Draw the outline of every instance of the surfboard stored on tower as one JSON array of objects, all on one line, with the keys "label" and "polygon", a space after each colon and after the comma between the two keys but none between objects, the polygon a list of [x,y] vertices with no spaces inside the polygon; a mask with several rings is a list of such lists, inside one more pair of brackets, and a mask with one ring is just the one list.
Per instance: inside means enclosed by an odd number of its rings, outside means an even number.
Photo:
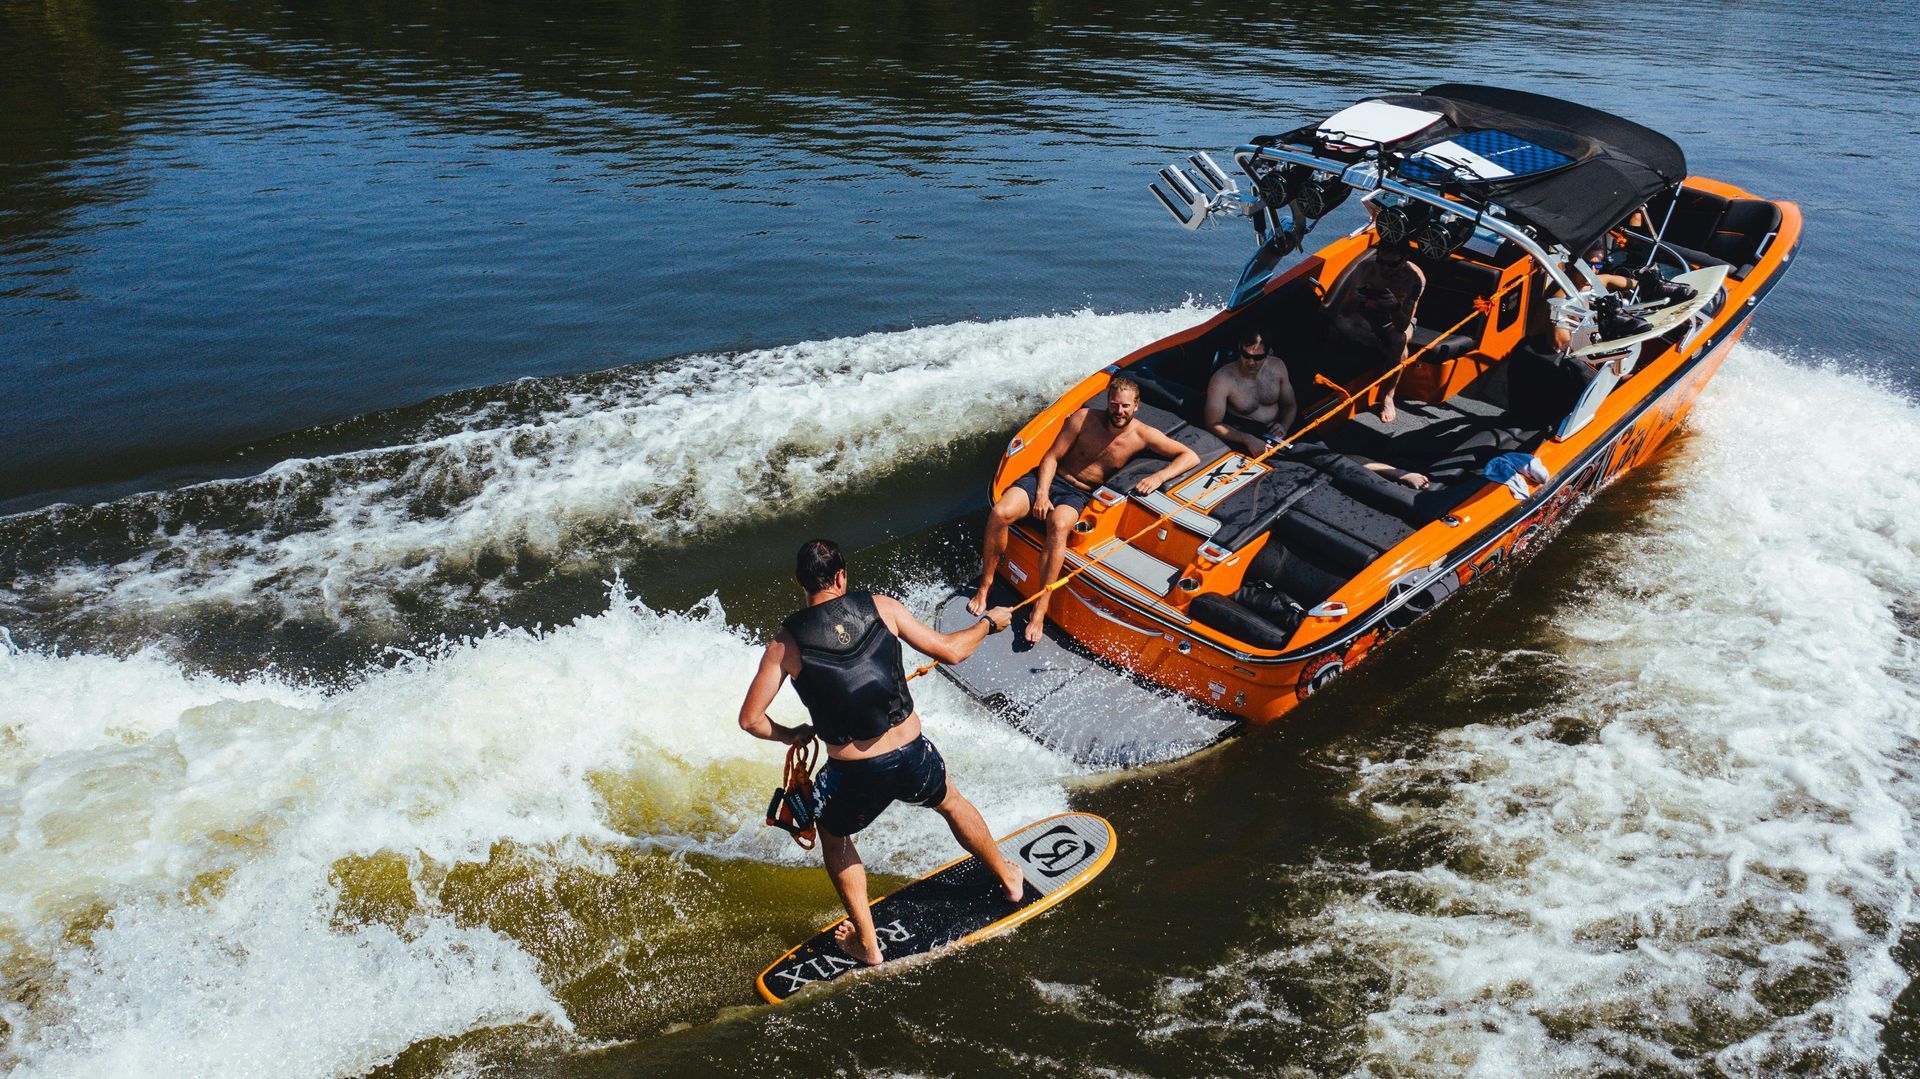
[{"label": "surfboard stored on tower", "polygon": [[871,904],[877,935],[888,963],[876,968],[866,968],[840,950],[832,933],[846,918],[839,919],[771,964],[757,979],[756,988],[768,1003],[779,1003],[801,991],[865,969],[884,969],[893,962],[965,945],[1009,930],[1064,900],[1099,874],[1110,862],[1117,844],[1114,830],[1104,818],[1084,813],[1067,813],[1037,821],[997,841],[1001,853],[1022,869],[1027,887],[1021,903],[1008,901],[997,877],[970,855],[948,864]]}]

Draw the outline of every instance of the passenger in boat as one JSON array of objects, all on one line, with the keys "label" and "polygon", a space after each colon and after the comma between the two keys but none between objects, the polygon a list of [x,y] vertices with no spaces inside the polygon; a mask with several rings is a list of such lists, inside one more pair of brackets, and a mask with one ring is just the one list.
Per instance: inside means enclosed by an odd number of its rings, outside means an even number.
[{"label": "passenger in boat", "polygon": [[[1410,261],[1407,244],[1382,244],[1376,249],[1375,254],[1360,267],[1335,316],[1337,329],[1364,346],[1377,348],[1389,363],[1396,366],[1406,361],[1410,335],[1425,282],[1424,273]],[[1386,383],[1380,409],[1381,422],[1390,424],[1398,417],[1394,396],[1401,374],[1397,370]]]},{"label": "passenger in boat", "polygon": [[1252,455],[1264,452],[1268,442],[1282,440],[1290,429],[1298,409],[1285,364],[1276,361],[1260,333],[1254,331],[1241,339],[1234,362],[1223,365],[1209,380],[1202,424],[1232,446]]},{"label": "passenger in boat", "polygon": [[[1001,855],[980,813],[949,781],[941,754],[925,736],[906,683],[900,639],[939,662],[957,663],[967,658],[990,633],[1008,628],[1013,612],[1004,606],[987,610],[976,625],[946,635],[929,628],[892,597],[849,591],[844,556],[834,542],[817,538],[799,548],[795,578],[808,604],[783,622],[783,629],[766,648],[739,713],[739,726],[755,737],[795,745],[817,736],[826,744],[827,762],[815,780],[814,803],[826,869],[850,916],[834,934],[846,956],[872,966],[884,961],[869,909],[866,873],[852,838],[895,800],[932,809],[943,817],[957,841],[1000,879],[1009,902],[1019,903],[1025,886],[1022,872]],[[775,723],[766,713],[788,677],[810,714],[813,723],[790,727]]]},{"label": "passenger in boat", "polygon": [[1145,450],[1172,462],[1134,484],[1134,494],[1151,494],[1168,480],[1200,465],[1198,454],[1135,416],[1141,395],[1138,384],[1123,375],[1115,375],[1107,388],[1107,407],[1103,412],[1083,407],[1068,418],[1036,470],[1009,487],[992,509],[987,525],[980,584],[967,610],[982,613],[1013,524],[1029,515],[1047,523],[1042,588],[1034,602],[1025,638],[1032,643],[1040,640],[1052,592],[1043,588],[1058,578],[1069,533],[1097,487]]}]

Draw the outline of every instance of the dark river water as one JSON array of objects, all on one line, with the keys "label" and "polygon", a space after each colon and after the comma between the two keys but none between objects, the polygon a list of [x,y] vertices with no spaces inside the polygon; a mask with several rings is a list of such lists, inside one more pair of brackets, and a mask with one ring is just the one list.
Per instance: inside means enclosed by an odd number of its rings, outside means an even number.
[{"label": "dark river water", "polygon": [[[1920,1071],[1920,909],[1920,382],[1910,360],[1920,247],[1920,17],[1899,4],[1030,5],[662,3],[0,2],[0,1067],[20,1076],[820,1073],[1385,1076],[1910,1075]],[[1221,151],[1363,97],[1443,81],[1505,83],[1599,105],[1674,135],[1695,170],[1804,207],[1803,252],[1663,458],[1605,492],[1543,552],[1487,581],[1290,718],[1194,759],[1099,775],[1014,733],[939,678],[914,683],[928,730],[996,832],[1069,807],[1109,816],[1122,837],[1113,867],[1075,900],[1004,938],[775,1009],[756,1005],[752,976],[836,910],[815,861],[759,822],[779,753],[733,727],[758,646],[796,600],[786,576],[797,540],[828,533],[855,550],[855,577],[927,611],[974,569],[986,476],[1005,434],[1081,375],[1217,309],[1250,242],[1241,227],[1180,233],[1144,191],[1154,167],[1191,148]],[[932,814],[895,808],[861,840],[883,887],[947,861],[952,844]]]}]

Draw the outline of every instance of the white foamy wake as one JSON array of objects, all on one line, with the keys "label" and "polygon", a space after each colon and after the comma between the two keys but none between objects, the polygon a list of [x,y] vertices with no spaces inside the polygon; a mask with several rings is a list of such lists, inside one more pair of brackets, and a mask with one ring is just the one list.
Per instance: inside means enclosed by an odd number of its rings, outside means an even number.
[{"label": "white foamy wake", "polygon": [[[740,734],[733,718],[757,653],[711,603],[687,615],[660,615],[617,592],[610,611],[543,634],[507,630],[439,650],[330,694],[261,677],[239,684],[185,674],[161,657],[49,656],[0,647],[0,976],[6,980],[4,1063],[21,1075],[335,1075],[363,1073],[424,1038],[531,1021],[565,1033],[570,1023],[554,992],[556,974],[503,934],[439,908],[429,877],[457,864],[485,863],[498,844],[605,875],[605,851],[630,843],[795,864],[812,860],[758,819],[778,774],[779,748]],[[1066,806],[1058,776],[1072,767],[981,715],[938,678],[914,683],[930,735],[940,740],[953,774],[1000,832]],[[409,865],[420,912],[396,927],[343,918],[336,868],[344,859],[387,853]],[[952,842],[934,814],[898,812],[883,817],[864,846],[877,870],[916,873],[951,857]],[[790,694],[774,714],[795,722]]]},{"label": "white foamy wake", "polygon": [[1434,866],[1333,872],[1335,897],[1311,923],[1288,930],[1313,944],[1238,957],[1209,976],[1257,988],[1274,977],[1324,977],[1331,968],[1369,971],[1351,1036],[1363,1042],[1357,1072],[1370,1075],[1698,1074],[1758,1075],[1862,1073],[1879,1054],[1878,1030],[1906,977],[1894,958],[1920,872],[1916,736],[1920,736],[1920,512],[1920,409],[1866,380],[1743,347],[1700,402],[1650,521],[1600,546],[1606,563],[1586,573],[1585,594],[1558,618],[1550,656],[1511,655],[1502,662],[1555,683],[1559,700],[1536,713],[1446,732],[1404,760],[1359,764],[1356,797],[1394,836],[1446,852]]},{"label": "white foamy wake", "polygon": [[[134,617],[203,603],[276,608],[341,622],[389,615],[395,593],[431,593],[487,555],[556,557],[596,534],[615,532],[626,542],[665,539],[803,508],[811,501],[918,462],[958,441],[1009,428],[1097,366],[1205,316],[1198,308],[1107,316],[1088,313],[947,325],[643,366],[594,384],[537,415],[502,424],[499,409],[482,407],[461,430],[407,445],[281,463],[260,476],[137,497],[121,507],[151,509],[152,530],[137,551],[107,563],[80,557],[7,584],[34,603],[96,608]],[[41,513],[34,543],[58,547],[62,528],[88,526],[92,514],[65,509]]]}]

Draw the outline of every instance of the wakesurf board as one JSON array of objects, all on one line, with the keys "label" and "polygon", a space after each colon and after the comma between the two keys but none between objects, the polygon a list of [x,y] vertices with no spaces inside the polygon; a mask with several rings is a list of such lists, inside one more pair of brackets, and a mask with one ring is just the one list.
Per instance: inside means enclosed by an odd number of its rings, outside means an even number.
[{"label": "wakesurf board", "polygon": [[1570,351],[1573,357],[1582,358],[1618,351],[1673,330],[1705,308],[1717,298],[1728,274],[1726,266],[1711,266],[1674,276],[1673,282],[1689,285],[1695,289],[1694,297],[1681,303],[1646,311],[1634,311],[1649,324],[1645,331],[1613,339],[1596,340]]},{"label": "wakesurf board", "polygon": [[[1099,874],[1111,862],[1117,835],[1106,819],[1087,813],[1065,813],[1029,825],[997,841],[1000,852],[1023,871],[1027,886],[1019,904],[1008,901],[997,877],[970,855],[948,864],[870,904],[877,935],[887,963],[963,945],[1007,931],[1065,899]],[[843,952],[832,935],[844,916],[773,963],[757,978],[757,990],[768,1003],[778,1003],[803,990],[866,968]]]}]

